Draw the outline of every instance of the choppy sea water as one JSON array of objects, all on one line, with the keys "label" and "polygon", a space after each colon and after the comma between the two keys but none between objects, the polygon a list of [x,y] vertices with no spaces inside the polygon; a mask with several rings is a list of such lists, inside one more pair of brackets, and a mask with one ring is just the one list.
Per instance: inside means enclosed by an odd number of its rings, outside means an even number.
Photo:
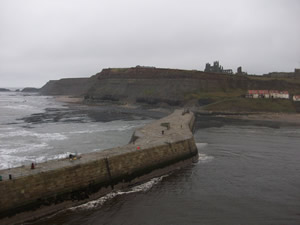
[{"label": "choppy sea water", "polygon": [[16,167],[34,162],[38,163],[53,159],[66,158],[70,153],[77,154],[92,152],[127,144],[135,128],[143,125],[152,120],[149,116],[133,116],[128,113],[120,112],[114,109],[107,108],[100,110],[95,107],[90,110],[87,106],[77,105],[70,105],[58,102],[53,97],[47,96],[41,96],[34,94],[27,94],[16,92],[0,92],[0,169]]},{"label": "choppy sea water", "polygon": [[[296,127],[282,127],[278,129],[260,126],[241,126],[228,124],[224,126],[214,127],[209,127],[206,121],[205,128],[201,128],[201,123],[195,134],[195,138],[199,152],[199,162],[168,175],[162,176],[128,189],[111,193],[97,200],[72,208],[29,224],[110,224],[114,225],[169,224],[179,225],[186,224],[226,224],[230,225],[241,224],[279,224],[300,224],[300,129]],[[20,106],[29,109],[19,114],[14,110],[7,114],[5,120],[1,120],[1,133],[7,136],[0,136],[0,156],[7,162],[0,165],[5,168],[8,164],[17,165],[32,160],[43,160],[38,157],[49,159],[56,157],[61,157],[69,151],[68,146],[73,146],[79,152],[84,149],[91,152],[101,146],[105,149],[107,142],[111,145],[127,143],[135,126],[151,121],[151,117],[144,116],[139,111],[118,113],[118,111],[106,107],[103,111],[98,109],[71,107],[55,102],[53,98],[37,96],[26,96],[33,101],[32,107]],[[41,102],[33,109],[37,99]],[[106,118],[107,112],[110,112],[111,118]],[[153,119],[163,115],[152,115]],[[1,103],[1,109],[6,105]],[[9,107],[14,107],[10,102]]]}]

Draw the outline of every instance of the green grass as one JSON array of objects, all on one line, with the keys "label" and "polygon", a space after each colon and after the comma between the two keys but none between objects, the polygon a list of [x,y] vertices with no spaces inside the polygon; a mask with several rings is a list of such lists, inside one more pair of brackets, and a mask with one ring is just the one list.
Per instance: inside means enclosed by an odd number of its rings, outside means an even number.
[{"label": "green grass", "polygon": [[292,101],[288,100],[274,99],[257,99],[237,98],[232,98],[234,99],[230,99],[217,102],[208,105],[203,107],[204,110],[215,111],[221,111],[242,112],[276,112],[295,113],[296,111],[295,107]]},{"label": "green grass", "polygon": [[151,96],[155,94],[155,90],[153,89],[148,89],[144,90],[144,95],[149,96]]},{"label": "green grass", "polygon": [[289,83],[298,84],[300,84],[300,79],[298,78],[290,78],[286,77],[288,78],[282,77],[273,77],[257,76],[249,76],[246,78],[248,78],[252,80],[265,81],[276,80],[285,81]]},{"label": "green grass", "polygon": [[231,90],[224,91],[220,90],[217,90],[213,92],[208,92],[202,91],[186,93],[184,97],[186,99],[184,100],[199,99],[210,99],[213,101],[219,101],[234,98],[239,97],[247,93],[245,92],[247,91],[240,89],[233,89]]}]

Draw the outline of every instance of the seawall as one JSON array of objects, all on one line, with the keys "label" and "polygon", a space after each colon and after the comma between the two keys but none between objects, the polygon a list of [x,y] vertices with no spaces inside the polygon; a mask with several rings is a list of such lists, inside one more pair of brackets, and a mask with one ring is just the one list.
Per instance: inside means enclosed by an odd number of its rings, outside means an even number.
[{"label": "seawall", "polygon": [[[66,159],[49,161],[44,163],[38,164],[35,169],[31,169],[30,165],[11,169],[1,170],[0,174],[3,180],[0,183],[0,223],[7,224],[13,224],[40,217],[73,206],[98,198],[114,190],[118,190],[169,172],[177,168],[188,164],[197,158],[198,154],[197,148],[191,130],[193,129],[195,118],[193,113],[180,110],[176,110],[173,114],[149,124],[135,131],[129,144],[124,146],[88,154],[84,154],[79,158],[75,160]],[[11,173],[12,179],[8,179]]]}]

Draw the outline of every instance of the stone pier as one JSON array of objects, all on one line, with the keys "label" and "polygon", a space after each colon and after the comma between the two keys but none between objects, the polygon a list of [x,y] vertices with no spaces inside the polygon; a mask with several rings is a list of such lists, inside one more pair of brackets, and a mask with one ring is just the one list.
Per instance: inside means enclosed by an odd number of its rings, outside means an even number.
[{"label": "stone pier", "polygon": [[[150,179],[157,176],[160,176],[173,170],[191,163],[193,160],[197,159],[198,153],[194,140],[192,132],[194,124],[195,118],[192,112],[181,110],[176,110],[173,114],[137,129],[132,136],[130,143],[124,146],[92,153],[83,154],[73,160],[67,159],[54,160],[36,165],[35,169],[31,169],[31,165],[10,169],[0,170],[0,176],[2,176],[2,181],[0,181],[0,223],[7,224],[13,224],[41,217],[69,207],[78,205],[100,197],[112,191],[124,188]],[[8,179],[10,174],[13,179]]]}]

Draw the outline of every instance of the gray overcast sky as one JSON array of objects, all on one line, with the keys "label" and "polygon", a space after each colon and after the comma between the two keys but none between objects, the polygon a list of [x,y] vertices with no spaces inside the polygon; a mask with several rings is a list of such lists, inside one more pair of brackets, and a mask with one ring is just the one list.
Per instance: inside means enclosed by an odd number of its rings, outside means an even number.
[{"label": "gray overcast sky", "polygon": [[51,79],[57,79],[65,77],[83,77],[90,76],[108,67],[130,67],[138,65],[143,65],[160,67],[204,70],[205,63],[217,60],[226,68],[231,68],[235,70],[239,66],[249,73],[261,74],[273,71],[293,71],[295,67],[300,67],[300,0],[294,0],[118,0],[0,0],[0,87],[41,86]]}]

